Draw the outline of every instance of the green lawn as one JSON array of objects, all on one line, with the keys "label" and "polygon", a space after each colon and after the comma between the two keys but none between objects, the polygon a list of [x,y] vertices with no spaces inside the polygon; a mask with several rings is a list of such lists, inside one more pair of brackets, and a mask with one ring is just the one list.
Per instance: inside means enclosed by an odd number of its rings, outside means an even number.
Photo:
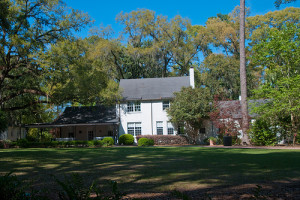
[{"label": "green lawn", "polygon": [[232,185],[255,184],[283,181],[300,180],[300,150],[276,150],[254,149],[229,149],[194,147],[151,147],[147,148],[131,147],[91,148],[47,149],[4,149],[0,150],[0,173],[3,174],[12,171],[20,177],[35,180],[35,184],[48,186],[54,183],[50,175],[53,174],[60,178],[69,173],[74,172],[81,174],[86,180],[97,179],[101,181],[106,180],[117,180],[122,191],[130,192],[153,192],[168,191],[176,189],[185,190],[195,190],[203,188],[215,187]]}]

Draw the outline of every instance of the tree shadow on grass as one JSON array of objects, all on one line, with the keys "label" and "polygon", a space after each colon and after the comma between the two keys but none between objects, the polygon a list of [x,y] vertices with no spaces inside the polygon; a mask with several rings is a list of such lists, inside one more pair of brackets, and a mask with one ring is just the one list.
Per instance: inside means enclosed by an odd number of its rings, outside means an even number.
[{"label": "tree shadow on grass", "polygon": [[[186,192],[192,197],[202,194],[216,197],[221,197],[227,189],[232,192],[228,196],[235,198],[235,195],[248,191],[246,188],[251,186],[252,193],[245,197],[254,195],[256,185],[264,185],[263,189],[273,188],[277,185],[296,184],[300,179],[300,150],[275,150],[253,149],[212,149],[196,147],[181,147],[133,148],[106,148],[42,149],[18,149],[0,150],[0,173],[5,173],[14,170],[17,175],[23,178],[33,178],[37,187],[53,187],[54,181],[49,177],[52,174],[61,179],[65,174],[74,173],[78,173],[82,175],[87,182],[97,179],[101,182],[108,180],[117,180],[121,190],[130,194],[143,193],[163,193],[158,198],[167,198],[169,191],[178,190]],[[285,181],[287,182],[278,184],[277,181]]]}]

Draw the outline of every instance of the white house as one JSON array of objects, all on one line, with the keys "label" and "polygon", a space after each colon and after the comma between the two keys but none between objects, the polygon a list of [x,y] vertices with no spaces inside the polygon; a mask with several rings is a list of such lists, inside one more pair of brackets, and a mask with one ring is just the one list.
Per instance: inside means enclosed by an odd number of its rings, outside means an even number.
[{"label": "white house", "polygon": [[194,82],[194,69],[190,68],[190,76],[177,77],[157,78],[133,79],[120,79],[120,90],[121,88],[123,98],[120,104],[117,104],[117,116],[119,116],[120,123],[119,128],[119,135],[127,133],[135,136],[140,135],[173,135],[177,134],[177,127],[175,128],[170,121],[169,116],[168,118],[166,110],[170,105],[170,101],[174,96],[174,92],[179,92],[184,87],[195,87]]}]

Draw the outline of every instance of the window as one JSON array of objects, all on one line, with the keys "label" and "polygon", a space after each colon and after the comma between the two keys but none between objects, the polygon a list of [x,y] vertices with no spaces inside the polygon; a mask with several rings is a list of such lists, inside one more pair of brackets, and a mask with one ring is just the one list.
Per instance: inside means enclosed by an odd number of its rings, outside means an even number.
[{"label": "window", "polygon": [[163,122],[161,121],[157,121],[156,123],[157,131],[157,135],[163,135]]},{"label": "window", "polygon": [[205,134],[206,133],[206,129],[204,128],[200,128],[199,131],[200,134]]},{"label": "window", "polygon": [[88,140],[93,140],[93,137],[94,139],[93,131],[88,131]]},{"label": "window", "polygon": [[127,124],[127,130],[128,134],[130,134],[134,136],[137,136],[142,134],[141,129],[141,122],[131,122]]},{"label": "window", "polygon": [[167,131],[168,135],[173,135],[174,133],[174,128],[171,122],[167,122]]},{"label": "window", "polygon": [[134,104],[132,102],[128,102],[130,103],[127,103],[127,112],[133,112],[133,110]]},{"label": "window", "polygon": [[163,110],[165,110],[170,107],[170,101],[163,101]]},{"label": "window", "polygon": [[128,102],[127,105],[127,112],[134,112],[141,111],[141,103],[139,102]]}]

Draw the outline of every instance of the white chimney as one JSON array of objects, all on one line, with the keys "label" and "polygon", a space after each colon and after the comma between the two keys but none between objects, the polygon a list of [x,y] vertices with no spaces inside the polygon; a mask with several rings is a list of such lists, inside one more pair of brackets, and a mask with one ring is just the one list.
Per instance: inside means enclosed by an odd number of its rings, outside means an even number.
[{"label": "white chimney", "polygon": [[190,82],[190,86],[193,88],[195,88],[194,73],[194,68],[192,67],[191,66],[189,70]]}]

